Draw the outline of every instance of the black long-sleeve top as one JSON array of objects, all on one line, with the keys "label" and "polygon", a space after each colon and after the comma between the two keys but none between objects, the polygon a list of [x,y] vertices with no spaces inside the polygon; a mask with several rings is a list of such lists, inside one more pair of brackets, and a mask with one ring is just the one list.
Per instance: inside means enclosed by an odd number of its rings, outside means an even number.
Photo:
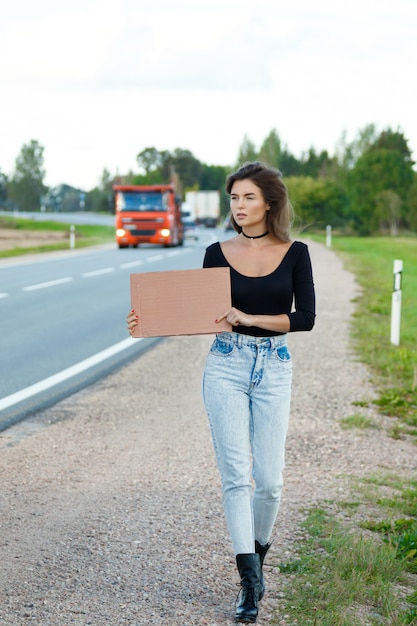
[{"label": "black long-sleeve top", "polygon": [[[231,292],[232,306],[247,314],[258,315],[272,315],[287,314],[290,321],[290,332],[312,330],[315,320],[315,294],[310,256],[307,245],[294,240],[281,262],[273,272],[265,276],[257,277],[249,277],[241,274],[229,264],[223,253],[219,242],[210,245],[206,250],[203,267],[229,267],[231,275]],[[232,329],[236,332],[254,336],[271,336],[285,334],[275,331],[263,329],[254,326],[250,327],[239,326]],[[296,310],[292,311],[293,302]]]}]

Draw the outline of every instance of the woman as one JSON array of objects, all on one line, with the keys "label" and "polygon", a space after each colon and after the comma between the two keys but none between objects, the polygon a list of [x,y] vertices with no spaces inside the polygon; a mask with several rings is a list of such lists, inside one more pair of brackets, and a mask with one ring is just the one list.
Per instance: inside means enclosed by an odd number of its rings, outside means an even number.
[{"label": "woman", "polygon": [[[238,234],[232,239],[207,247],[203,267],[229,266],[231,274],[232,308],[219,314],[217,322],[226,319],[232,326],[232,332],[222,332],[216,335],[207,358],[203,380],[203,397],[209,420],[218,467],[221,475],[224,510],[242,586],[235,617],[238,622],[254,623],[258,614],[258,602],[265,594],[262,567],[280,504],[284,464],[285,444],[290,408],[292,366],[287,344],[287,332],[312,330],[315,318],[315,296],[309,252],[305,244],[290,239],[291,209],[286,188],[279,172],[259,162],[245,164],[227,178],[226,189],[230,197],[231,220]],[[132,311],[128,316],[128,327],[131,332],[137,322]]]}]

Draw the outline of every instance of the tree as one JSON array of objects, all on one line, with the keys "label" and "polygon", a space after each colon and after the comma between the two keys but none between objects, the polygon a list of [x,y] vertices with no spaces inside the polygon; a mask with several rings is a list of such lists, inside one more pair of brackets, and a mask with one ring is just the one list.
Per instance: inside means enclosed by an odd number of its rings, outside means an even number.
[{"label": "tree", "polygon": [[352,169],[360,156],[371,146],[375,143],[377,136],[376,128],[374,124],[369,124],[359,131],[357,137],[350,143],[347,142],[346,131],[343,132],[336,148],[336,156],[342,169],[347,170],[345,171]]},{"label": "tree", "polygon": [[47,189],[43,183],[45,175],[43,154],[44,148],[34,139],[28,144],[23,145],[20,153],[16,160],[15,171],[8,187],[8,194],[11,199],[15,201],[17,205],[21,210],[30,211],[40,211],[41,199]]},{"label": "tree", "polygon": [[298,223],[304,228],[311,226],[318,228],[322,228],[329,224],[337,225],[343,223],[345,219],[346,198],[337,184],[333,181],[322,179],[317,180],[311,177],[302,176],[300,177],[290,177],[285,180],[289,192],[289,196],[294,208],[295,215]]},{"label": "tree", "polygon": [[404,161],[413,164],[411,151],[409,149],[407,141],[404,136],[400,131],[394,131],[389,128],[382,132],[372,146],[372,149],[385,149],[397,151],[402,154]]},{"label": "tree", "polygon": [[298,176],[302,175],[302,164],[288,149],[286,145],[282,150],[279,165],[279,169],[285,177],[292,176]]},{"label": "tree", "polygon": [[[357,160],[348,177],[348,191],[351,201],[351,211],[354,222],[358,231],[363,234],[369,234],[378,229],[381,221],[381,209],[386,217],[382,221],[386,221],[387,212],[392,216],[393,209],[387,209],[395,205],[397,211],[399,206],[406,207],[409,194],[414,178],[413,164],[406,140],[400,133],[393,133],[389,128],[381,134],[363,153]],[[399,203],[390,201],[387,205],[387,197],[392,200],[393,196],[380,195],[387,191],[393,192],[399,199]],[[407,222],[406,208],[403,216],[403,222]],[[394,219],[399,221],[399,216]]]},{"label": "tree", "polygon": [[237,161],[237,167],[239,167],[246,162],[251,162],[257,160],[259,157],[254,143],[249,139],[247,135],[245,135],[242,143],[239,150]]},{"label": "tree", "polygon": [[259,154],[255,146],[251,140],[245,135],[239,151],[237,166],[249,161],[254,161],[259,159],[265,162],[270,166],[279,169],[284,176],[296,176],[301,174],[301,163],[294,155],[290,153],[286,145],[282,144],[277,132],[274,128],[266,138],[262,144]]},{"label": "tree", "polygon": [[144,170],[146,175],[148,175],[152,172],[160,170],[163,164],[163,157],[161,153],[154,147],[148,147],[143,150],[137,155],[137,162],[140,168]]},{"label": "tree", "polygon": [[376,216],[379,221],[379,229],[382,231],[387,228],[392,236],[398,235],[398,228],[401,215],[400,213],[402,204],[401,199],[397,193],[389,189],[381,192],[376,196]]},{"label": "tree", "polygon": [[408,227],[416,233],[417,233],[417,173],[414,171],[413,181],[408,194],[406,204],[408,208],[407,215],[408,213],[408,219],[407,221]]},{"label": "tree", "polygon": [[6,203],[7,197],[7,188],[8,180],[6,175],[0,170],[0,205],[2,205]]},{"label": "tree", "polygon": [[113,192],[112,188],[114,180],[109,171],[105,168],[102,173],[99,185],[86,194],[86,210],[96,212],[112,212],[113,208],[112,204]]},{"label": "tree", "polygon": [[202,164],[201,169],[201,174],[199,184],[199,188],[203,190],[217,190],[222,189],[225,185],[225,181],[227,176],[229,172],[229,168],[219,165],[212,165]]},{"label": "tree", "polygon": [[281,160],[282,148],[281,141],[277,132],[274,128],[265,139],[261,146],[259,153],[259,158],[271,167],[274,167],[279,169]]},{"label": "tree", "polygon": [[190,188],[199,183],[202,171],[202,163],[188,150],[177,148],[172,153],[165,151],[161,153],[163,164],[161,168],[162,179],[166,182],[170,182],[174,176],[178,177],[183,188]]},{"label": "tree", "polygon": [[328,153],[325,149],[318,154],[312,146],[307,153],[303,157],[301,163],[301,169],[302,175],[314,177],[314,178],[325,177],[328,171],[332,171],[334,166],[333,159],[330,158]]}]

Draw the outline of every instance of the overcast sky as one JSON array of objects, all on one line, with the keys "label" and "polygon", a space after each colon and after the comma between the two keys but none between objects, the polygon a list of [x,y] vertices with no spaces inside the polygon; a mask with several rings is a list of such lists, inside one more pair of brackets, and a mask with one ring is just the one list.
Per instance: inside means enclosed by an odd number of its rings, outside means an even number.
[{"label": "overcast sky", "polygon": [[245,134],[258,147],[273,128],[296,157],[313,146],[317,150],[327,149],[332,155],[344,130],[351,141],[366,124],[375,123],[378,129],[389,127],[403,131],[417,160],[417,2],[413,0],[354,0],[339,2],[332,0],[139,0],[11,0],[1,9],[0,70],[0,170],[10,176],[22,145],[35,138],[45,149],[46,185],[65,183],[88,190],[97,185],[105,167],[113,174],[137,171],[136,155],[146,147],[154,146],[159,150],[189,149],[199,160],[209,164],[234,165]]}]

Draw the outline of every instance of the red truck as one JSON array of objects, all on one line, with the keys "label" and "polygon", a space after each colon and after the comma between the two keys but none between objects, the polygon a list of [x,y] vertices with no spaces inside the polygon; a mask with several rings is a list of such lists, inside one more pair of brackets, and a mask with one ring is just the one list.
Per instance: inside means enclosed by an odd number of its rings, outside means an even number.
[{"label": "red truck", "polygon": [[157,185],[113,185],[114,195],[116,241],[119,248],[136,247],[141,243],[162,244],[164,247],[182,245],[184,240],[183,227],[181,216],[181,201],[175,191],[175,187],[173,183]]}]

